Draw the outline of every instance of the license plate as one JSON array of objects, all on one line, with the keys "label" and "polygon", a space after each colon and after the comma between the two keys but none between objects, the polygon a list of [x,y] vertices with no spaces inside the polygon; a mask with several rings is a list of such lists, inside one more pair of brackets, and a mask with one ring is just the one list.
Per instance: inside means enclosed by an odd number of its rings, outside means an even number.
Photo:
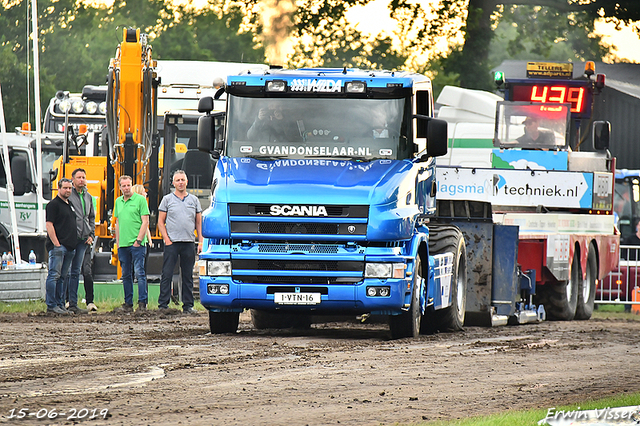
[{"label": "license plate", "polygon": [[321,300],[321,293],[274,293],[274,299],[276,304],[295,305],[310,305],[319,304]]}]

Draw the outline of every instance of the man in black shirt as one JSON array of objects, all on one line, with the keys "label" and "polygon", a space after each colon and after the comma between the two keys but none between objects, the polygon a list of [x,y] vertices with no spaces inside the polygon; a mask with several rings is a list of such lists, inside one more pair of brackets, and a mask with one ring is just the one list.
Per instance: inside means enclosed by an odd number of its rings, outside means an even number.
[{"label": "man in black shirt", "polygon": [[522,147],[527,148],[550,148],[555,146],[555,136],[548,130],[539,130],[539,119],[535,117],[527,117],[522,124],[525,126],[525,134],[517,138],[517,140]]},{"label": "man in black shirt", "polygon": [[76,214],[68,200],[72,190],[72,180],[63,177],[58,184],[58,195],[47,204],[46,211],[46,224],[47,236],[46,247],[49,252],[49,268],[46,283],[46,301],[48,314],[71,314],[65,309],[64,280],[67,274],[74,255],[77,242],[76,219]]}]

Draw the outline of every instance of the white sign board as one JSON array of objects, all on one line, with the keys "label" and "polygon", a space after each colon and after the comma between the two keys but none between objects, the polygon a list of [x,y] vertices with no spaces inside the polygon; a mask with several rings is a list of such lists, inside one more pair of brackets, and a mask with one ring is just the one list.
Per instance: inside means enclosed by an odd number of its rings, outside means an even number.
[{"label": "white sign board", "polygon": [[518,206],[534,206],[581,208],[592,208],[593,200],[593,173],[538,170],[480,169],[476,169],[449,167],[437,167],[438,200],[468,200],[489,202],[495,205]]}]

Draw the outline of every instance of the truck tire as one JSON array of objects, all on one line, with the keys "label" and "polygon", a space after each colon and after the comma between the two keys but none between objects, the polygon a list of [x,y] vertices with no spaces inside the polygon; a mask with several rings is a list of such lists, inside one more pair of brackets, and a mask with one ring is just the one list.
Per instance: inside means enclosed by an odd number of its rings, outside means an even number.
[{"label": "truck tire", "polygon": [[287,328],[302,329],[309,329],[311,326],[311,316],[302,314],[300,315],[279,313],[255,309],[251,309],[252,322],[255,328],[259,330],[266,329],[283,329]]},{"label": "truck tire", "polygon": [[216,334],[235,333],[237,330],[239,322],[239,312],[213,312],[209,311],[209,322],[211,334]]},{"label": "truck tire", "polygon": [[594,302],[596,290],[596,282],[598,275],[598,268],[596,250],[593,244],[589,244],[589,249],[586,268],[586,275],[584,280],[579,280],[578,293],[578,298],[575,317],[576,320],[588,320],[592,315],[594,308]]},{"label": "truck tire", "polygon": [[416,260],[411,300],[409,310],[398,315],[389,315],[389,326],[391,334],[391,338],[395,339],[407,337],[417,337],[420,333],[422,314],[420,307],[420,293],[423,289],[422,284],[422,268],[420,256],[418,256]]},{"label": "truck tire", "polygon": [[451,293],[452,303],[449,307],[439,310],[429,311],[423,323],[421,333],[432,333],[438,331],[455,331],[462,330],[465,318],[467,276],[466,247],[463,235],[459,228],[449,225],[435,225],[429,227],[430,232],[429,241],[429,252],[431,256],[444,253],[454,253],[454,258],[451,281]]},{"label": "truck tire", "polygon": [[569,280],[555,283],[547,283],[539,289],[540,296],[537,303],[544,305],[546,313],[547,319],[561,321],[569,321],[574,319],[576,314],[579,288],[579,283],[581,280],[581,271],[578,251],[576,250],[572,261]]}]

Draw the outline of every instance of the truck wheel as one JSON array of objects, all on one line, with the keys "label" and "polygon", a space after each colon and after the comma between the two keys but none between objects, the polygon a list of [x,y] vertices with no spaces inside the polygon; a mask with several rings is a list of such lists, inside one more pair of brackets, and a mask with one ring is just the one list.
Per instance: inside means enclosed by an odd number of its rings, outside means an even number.
[{"label": "truck wheel", "polygon": [[311,316],[302,314],[286,314],[254,309],[251,309],[252,323],[256,329],[283,329],[287,328],[302,329],[309,329],[311,326]]},{"label": "truck wheel", "polygon": [[592,315],[594,308],[594,302],[596,290],[596,282],[598,275],[598,267],[595,247],[590,243],[586,268],[586,276],[584,280],[579,280],[578,297],[575,319],[578,320],[588,320]]},{"label": "truck wheel", "polygon": [[210,330],[212,334],[236,333],[239,322],[239,312],[213,312],[209,311],[209,320]]},{"label": "truck wheel", "polygon": [[412,292],[411,297],[411,303],[408,311],[398,315],[389,315],[389,325],[392,339],[408,337],[417,337],[420,331],[422,315],[420,307],[420,292],[422,289],[422,269],[420,256],[416,260]]},{"label": "truck wheel", "polygon": [[421,332],[426,333],[432,333],[436,331],[455,331],[462,330],[464,324],[466,305],[467,267],[466,247],[464,238],[459,228],[449,225],[440,225],[438,226],[430,226],[429,247],[430,255],[446,253],[453,253],[454,257],[451,281],[451,297],[452,301],[450,306],[440,310],[430,311],[423,324]]},{"label": "truck wheel", "polygon": [[581,279],[581,272],[578,252],[575,251],[571,266],[569,281],[563,281],[553,284],[549,283],[541,287],[539,291],[540,296],[538,304],[543,304],[545,307],[546,315],[549,320],[569,321],[574,319],[576,314],[579,286]]}]

